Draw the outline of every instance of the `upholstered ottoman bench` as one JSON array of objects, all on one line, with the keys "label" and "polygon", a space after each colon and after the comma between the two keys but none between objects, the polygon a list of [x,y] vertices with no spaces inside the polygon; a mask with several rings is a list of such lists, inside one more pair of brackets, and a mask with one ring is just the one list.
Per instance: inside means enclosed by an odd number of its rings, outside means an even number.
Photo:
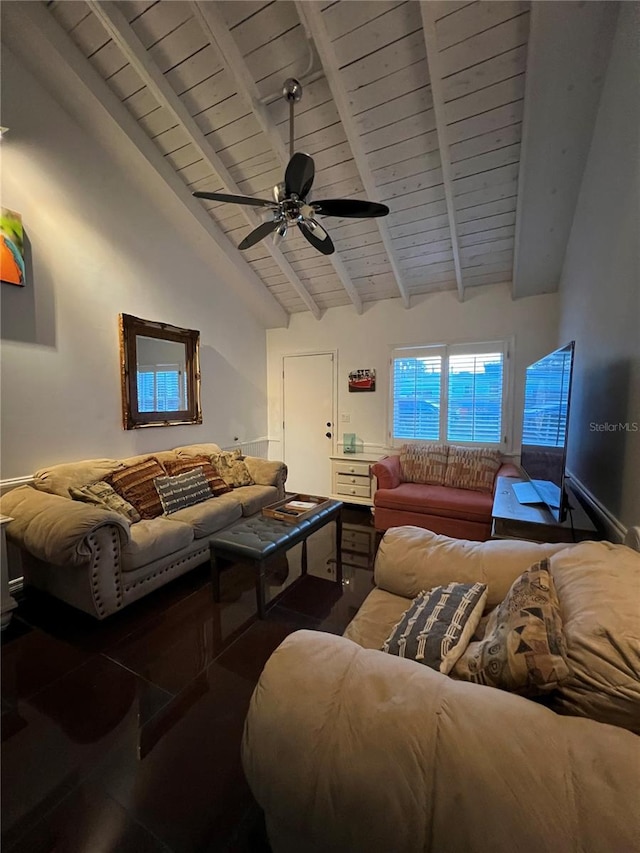
[{"label": "upholstered ottoman bench", "polygon": [[342,529],[341,515],[342,501],[327,501],[316,512],[304,519],[291,524],[270,517],[258,516],[241,520],[211,537],[209,544],[214,601],[220,602],[220,567],[219,558],[248,562],[256,567],[256,596],[258,617],[263,619],[266,611],[265,598],[265,572],[268,561],[302,542],[302,575],[307,573],[307,538],[313,533],[332,521],[336,520],[336,582],[341,585],[342,581],[341,543]]}]

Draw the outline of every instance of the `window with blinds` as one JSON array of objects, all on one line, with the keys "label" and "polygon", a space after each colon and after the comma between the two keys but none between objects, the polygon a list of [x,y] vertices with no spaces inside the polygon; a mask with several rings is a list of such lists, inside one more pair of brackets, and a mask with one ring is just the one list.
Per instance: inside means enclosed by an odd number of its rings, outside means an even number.
[{"label": "window with blinds", "polygon": [[455,443],[500,444],[504,442],[503,418],[506,381],[505,371],[506,343],[500,342],[491,344],[443,346],[394,350],[392,357],[392,411],[391,438],[400,442],[407,440],[446,441]]},{"label": "window with blinds", "polygon": [[184,411],[187,407],[186,372],[180,370],[178,365],[162,365],[157,367],[139,368],[137,374],[138,410],[142,412],[175,411]]}]

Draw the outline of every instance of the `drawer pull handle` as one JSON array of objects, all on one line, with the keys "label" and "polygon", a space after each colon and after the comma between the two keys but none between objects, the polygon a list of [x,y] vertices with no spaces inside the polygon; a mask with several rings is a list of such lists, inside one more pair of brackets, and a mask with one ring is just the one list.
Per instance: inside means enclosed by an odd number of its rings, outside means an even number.
[{"label": "drawer pull handle", "polygon": [[352,476],[351,481],[354,485],[356,482],[356,478],[354,477],[353,478]]},{"label": "drawer pull handle", "polygon": [[356,490],[354,489],[352,489],[351,492],[351,494],[356,494]]},{"label": "drawer pull handle", "polygon": [[350,467],[349,470],[350,473],[354,473],[355,471],[356,470],[352,467]]}]

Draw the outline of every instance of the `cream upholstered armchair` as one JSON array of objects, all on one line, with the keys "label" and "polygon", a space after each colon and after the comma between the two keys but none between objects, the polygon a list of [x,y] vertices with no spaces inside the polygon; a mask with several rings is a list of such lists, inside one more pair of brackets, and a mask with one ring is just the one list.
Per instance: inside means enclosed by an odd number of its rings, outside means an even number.
[{"label": "cream upholstered armchair", "polygon": [[[270,657],[253,695],[244,733],[243,760],[248,782],[264,812],[273,853],[417,852],[486,853],[578,850],[590,853],[640,849],[640,814],[637,808],[640,768],[640,698],[640,635],[637,591],[640,587],[640,555],[622,545],[583,543],[572,547],[509,541],[475,542],[454,540],[412,527],[389,530],[380,546],[375,569],[376,585],[343,637],[308,631],[295,632]],[[382,642],[418,590],[450,581],[482,581],[488,585],[490,608],[503,599],[515,577],[547,555],[562,611],[571,675],[545,705],[498,689],[456,680],[420,664],[378,651]]]}]

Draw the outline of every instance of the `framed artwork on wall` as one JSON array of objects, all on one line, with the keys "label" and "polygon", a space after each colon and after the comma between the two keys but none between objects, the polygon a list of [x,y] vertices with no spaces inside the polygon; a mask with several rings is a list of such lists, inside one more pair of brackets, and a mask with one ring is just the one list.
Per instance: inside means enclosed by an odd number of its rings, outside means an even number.
[{"label": "framed artwork on wall", "polygon": [[349,377],[348,386],[349,392],[371,392],[375,391],[376,385],[376,373],[375,369],[358,369],[350,372]]},{"label": "framed artwork on wall", "polygon": [[0,282],[21,286],[25,286],[24,238],[21,214],[3,207],[0,213]]}]

